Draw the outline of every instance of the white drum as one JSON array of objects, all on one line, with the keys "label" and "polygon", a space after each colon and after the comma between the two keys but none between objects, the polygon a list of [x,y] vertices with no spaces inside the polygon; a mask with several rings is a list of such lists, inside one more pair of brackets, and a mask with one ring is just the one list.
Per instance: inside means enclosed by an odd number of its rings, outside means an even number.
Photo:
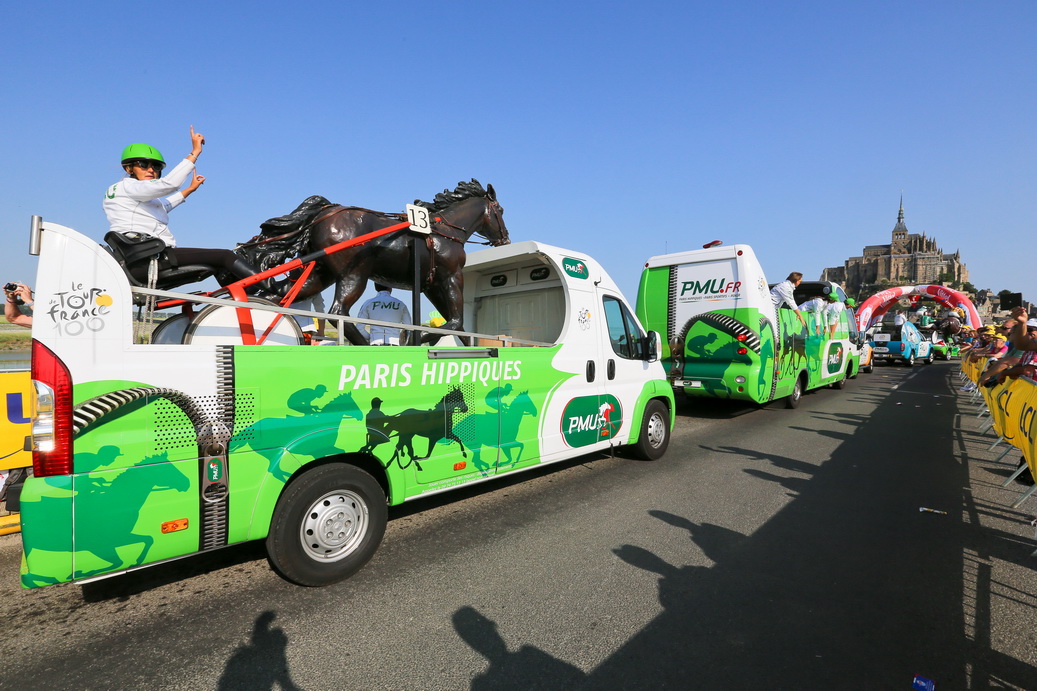
[{"label": "white drum", "polygon": [[[186,344],[198,343],[224,345],[239,345],[243,343],[237,308],[223,305],[210,305],[197,314],[187,327],[182,342]],[[257,341],[261,338],[273,321],[277,318],[277,325],[260,345],[301,345],[303,341],[303,334],[296,320],[291,316],[263,310],[249,310]],[[275,306],[272,302],[257,298],[249,298],[248,303]]]},{"label": "white drum", "polygon": [[171,316],[157,325],[153,331],[150,341],[153,344],[181,344],[186,330],[191,320],[184,313]]}]

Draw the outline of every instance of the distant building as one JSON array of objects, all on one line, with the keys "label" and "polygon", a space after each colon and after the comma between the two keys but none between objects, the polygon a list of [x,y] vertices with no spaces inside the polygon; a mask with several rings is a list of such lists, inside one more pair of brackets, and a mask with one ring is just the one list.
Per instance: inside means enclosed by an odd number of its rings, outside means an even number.
[{"label": "distant building", "polygon": [[969,273],[957,250],[954,254],[943,253],[934,240],[923,235],[909,233],[904,220],[903,204],[901,199],[897,222],[893,229],[890,244],[865,246],[862,256],[848,258],[843,266],[823,269],[820,280],[829,280],[842,284],[849,295],[873,294],[887,285],[954,283],[962,284],[968,281]]}]

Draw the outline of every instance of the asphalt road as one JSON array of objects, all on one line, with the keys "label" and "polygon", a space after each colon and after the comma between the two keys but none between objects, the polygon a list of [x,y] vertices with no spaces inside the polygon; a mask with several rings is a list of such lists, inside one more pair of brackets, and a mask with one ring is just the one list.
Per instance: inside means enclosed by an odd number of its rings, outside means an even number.
[{"label": "asphalt road", "polygon": [[916,673],[935,681],[938,689],[1037,688],[1036,580],[1032,518],[1037,498],[1017,512],[1008,507],[1021,488],[999,488],[1012,468],[994,463],[972,406],[957,391],[957,362],[928,366],[880,368],[839,390],[823,390],[806,396],[797,410],[683,403],[669,453],[656,463],[598,455],[393,510],[385,541],[372,562],[350,581],[323,589],[291,587],[269,570],[260,545],[246,545],[92,584],[23,591],[17,587],[19,537],[0,537],[0,616],[5,636],[0,688],[23,689],[469,689],[909,689]]}]

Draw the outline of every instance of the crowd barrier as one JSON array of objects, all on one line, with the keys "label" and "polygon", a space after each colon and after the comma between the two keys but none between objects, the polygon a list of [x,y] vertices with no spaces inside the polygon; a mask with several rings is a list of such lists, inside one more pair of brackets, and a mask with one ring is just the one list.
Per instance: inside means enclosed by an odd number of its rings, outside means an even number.
[{"label": "crowd barrier", "polygon": [[[31,380],[29,371],[19,372],[0,372],[0,389],[4,394],[5,413],[0,421],[0,468],[5,473],[11,469],[29,467],[32,463],[32,454],[24,449],[25,438],[31,433]],[[16,532],[20,529],[20,515],[8,513],[0,516],[0,535]]]},{"label": "crowd barrier", "polygon": [[[989,428],[993,428],[1000,441],[1010,445],[999,458],[1003,458],[1013,447],[1022,453],[1032,477],[1037,478],[1037,411],[1037,384],[1023,376],[1015,379],[1007,378],[1004,383],[991,387],[979,387],[977,391],[982,397],[990,416]],[[970,382],[977,383],[986,367],[988,359],[984,357],[972,363],[963,357],[961,364],[964,375]],[[1017,507],[1037,490],[1037,484],[1020,497],[1012,507]],[[1006,488],[1022,471],[1021,467],[1019,471],[1012,475],[1005,483]]]}]

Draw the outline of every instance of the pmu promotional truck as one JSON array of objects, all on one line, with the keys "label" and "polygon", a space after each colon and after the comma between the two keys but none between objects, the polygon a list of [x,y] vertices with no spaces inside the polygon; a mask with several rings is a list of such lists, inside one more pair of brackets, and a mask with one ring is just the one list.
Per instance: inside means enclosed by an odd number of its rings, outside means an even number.
[{"label": "pmu promotional truck", "polygon": [[841,389],[847,378],[856,376],[859,364],[858,335],[846,307],[842,288],[831,282],[802,282],[796,291],[797,304],[835,292],[839,299],[834,314],[836,323],[829,325],[827,315],[793,310],[787,307],[776,309],[770,295],[770,285],[751,247],[739,243],[653,257],[646,262],[641,276],[636,309],[641,323],[665,335],[661,356],[672,386],[690,396],[736,399],[763,404],[782,398],[788,407],[797,407],[803,392],[829,385]]},{"label": "pmu promotional truck", "polygon": [[[25,587],[103,577],[248,540],[265,540],[273,567],[291,582],[314,587],[343,579],[361,567],[377,549],[385,529],[388,506],[584,454],[622,447],[650,460],[666,452],[673,421],[673,395],[658,357],[659,335],[645,332],[608,273],[587,254],[525,241],[470,254],[464,273],[464,339],[432,346],[308,346],[292,340],[290,328],[270,345],[243,345],[230,320],[217,320],[219,328],[196,327],[210,308],[195,314],[180,343],[148,343],[134,337],[134,298],[149,295],[192,300],[195,295],[135,288],[107,248],[71,229],[34,217],[29,250],[39,254],[32,361],[35,395],[32,437],[33,472],[22,488],[20,500],[24,554],[20,580]],[[261,304],[241,311],[242,302],[207,300],[230,314],[260,311]],[[285,310],[267,305],[263,315]]]}]

